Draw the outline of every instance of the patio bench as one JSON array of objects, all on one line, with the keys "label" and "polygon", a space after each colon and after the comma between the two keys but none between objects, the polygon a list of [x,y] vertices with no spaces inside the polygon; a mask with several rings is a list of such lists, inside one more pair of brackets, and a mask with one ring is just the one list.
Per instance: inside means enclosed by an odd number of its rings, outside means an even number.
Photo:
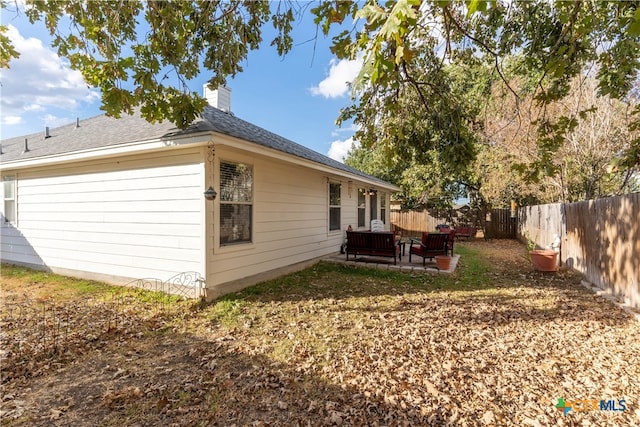
[{"label": "patio bench", "polygon": [[363,255],[389,257],[394,257],[394,264],[397,264],[397,259],[401,259],[400,246],[399,246],[394,232],[349,231],[348,231],[346,231],[347,241],[345,252],[347,261],[349,260],[349,255]]},{"label": "patio bench", "polygon": [[455,237],[459,239],[460,238],[465,237],[467,240],[476,236],[477,231],[476,227],[470,226],[460,226],[455,228]]}]

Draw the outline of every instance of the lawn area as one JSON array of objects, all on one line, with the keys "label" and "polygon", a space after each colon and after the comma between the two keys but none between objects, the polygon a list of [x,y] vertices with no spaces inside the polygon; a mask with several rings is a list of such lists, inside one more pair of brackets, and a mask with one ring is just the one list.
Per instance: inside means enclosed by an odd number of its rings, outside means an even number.
[{"label": "lawn area", "polygon": [[[166,298],[146,292],[135,292],[11,266],[2,267],[2,319],[0,337],[2,357],[2,426],[56,425],[91,426],[184,426],[409,425],[480,425],[525,426],[569,425],[634,426],[640,421],[640,323],[628,314],[580,285],[580,275],[564,271],[553,274],[534,273],[525,257],[525,248],[515,241],[465,241],[455,246],[462,259],[453,275],[408,274],[325,263],[250,288],[208,304]],[[590,400],[614,400],[616,410],[592,410]],[[555,406],[560,398],[578,403],[566,415]]]}]

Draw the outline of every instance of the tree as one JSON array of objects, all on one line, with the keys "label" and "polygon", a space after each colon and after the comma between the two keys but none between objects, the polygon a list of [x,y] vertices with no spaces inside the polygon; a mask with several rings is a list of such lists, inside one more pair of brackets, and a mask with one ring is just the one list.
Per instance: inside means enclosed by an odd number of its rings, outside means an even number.
[{"label": "tree", "polygon": [[[374,143],[374,129],[379,119],[405,113],[406,119],[429,129],[412,138],[393,139],[390,127],[380,131],[381,144],[404,155],[412,148],[419,154],[435,148],[449,166],[468,164],[475,157],[473,125],[469,120],[469,106],[452,96],[444,64],[465,67],[478,61],[491,65],[519,105],[518,95],[504,75],[505,60],[519,54],[524,60],[519,72],[526,77],[536,76],[533,100],[543,107],[568,96],[571,81],[591,63],[597,71],[598,93],[622,101],[631,91],[640,67],[640,1],[611,2],[602,0],[554,1],[412,0],[355,2],[342,0],[320,1],[312,11],[324,33],[355,18],[357,26],[343,31],[333,39],[332,51],[340,58],[364,57],[362,70],[354,85],[354,104],[343,111],[339,119],[353,118],[371,138],[361,138],[365,147]],[[102,89],[103,109],[113,117],[139,106],[144,117],[151,122],[167,118],[184,129],[204,107],[204,100],[186,88],[186,82],[205,68],[213,73],[209,82],[214,88],[242,69],[240,62],[260,44],[262,27],[270,20],[280,34],[272,42],[280,53],[286,53],[292,42],[290,34],[295,2],[278,3],[272,11],[268,2],[253,0],[89,2],[79,0],[42,2],[27,0],[26,13],[32,21],[43,20],[53,35],[58,53],[83,73],[88,84]],[[554,120],[538,120],[539,166],[544,170],[562,143],[565,131],[574,123],[564,116]],[[640,164],[640,139],[633,139],[617,165],[626,169]],[[423,116],[399,109],[397,103],[406,90],[414,91],[422,107]],[[0,27],[0,67],[17,55]],[[629,122],[631,129],[640,127],[640,108]],[[167,74],[173,74],[181,84],[176,87],[167,84]]]},{"label": "tree", "polygon": [[[262,28],[269,20],[279,33],[272,43],[280,54],[286,53],[292,45],[290,32],[296,6],[294,2],[278,4],[274,11],[268,1],[238,0],[184,1],[42,1],[26,0],[25,11],[31,22],[44,21],[53,38],[53,44],[60,56],[69,59],[71,67],[80,71],[88,84],[100,89],[102,94],[102,109],[110,116],[119,117],[122,112],[130,114],[138,106],[143,117],[150,122],[168,119],[180,128],[186,128],[204,108],[206,102],[202,97],[189,91],[187,83],[205,69],[213,73],[208,82],[212,89],[225,84],[226,78],[242,71],[241,63],[251,49],[257,49],[262,39]],[[0,28],[0,66],[8,68],[10,59],[18,56],[5,33],[7,28]],[[0,5],[6,9],[6,2],[1,0]]]},{"label": "tree", "polygon": [[[401,196],[407,206],[449,207],[456,198],[467,195],[471,191],[477,192],[479,183],[467,160],[475,156],[479,148],[484,112],[496,77],[491,68],[479,61],[467,60],[467,67],[443,63],[433,56],[433,50],[428,41],[415,51],[416,58],[410,66],[415,84],[400,85],[394,90],[387,90],[383,87],[369,86],[362,90],[362,98],[370,105],[363,110],[357,105],[343,111],[345,117],[353,112],[357,122],[361,114],[372,115],[372,119],[362,121],[355,137],[362,145],[358,150],[352,151],[346,162],[384,179],[390,178],[404,190]],[[423,102],[424,96],[429,96],[433,104]],[[429,82],[420,89],[420,82]],[[372,165],[365,165],[364,161],[371,161]]]},{"label": "tree", "polygon": [[[334,43],[335,52],[348,58],[365,50],[364,68],[354,86],[354,104],[341,112],[341,119],[353,118],[360,127],[355,139],[361,141],[363,150],[384,150],[387,159],[401,159],[408,174],[419,164],[429,163],[429,177],[415,176],[412,185],[420,190],[420,182],[446,182],[445,176],[455,173],[458,180],[492,204],[507,205],[512,198],[521,202],[570,201],[616,193],[624,189],[640,160],[638,156],[638,120],[624,104],[629,102],[637,72],[638,40],[637,3],[615,4],[604,2],[540,2],[480,3],[474,15],[471,2],[419,2],[403,1],[380,6],[371,2],[361,9],[338,2],[324,5],[324,14],[339,23],[341,14],[352,13],[367,20],[361,32],[343,32]],[[497,104],[505,107],[511,114],[495,114]],[[494,110],[487,109],[483,98],[492,99]],[[464,166],[475,158],[475,166],[471,171]],[[490,65],[494,73],[487,73],[482,64]],[[519,175],[510,165],[521,164]],[[592,69],[590,80],[584,77]]]},{"label": "tree", "polygon": [[[450,98],[443,88],[443,64],[456,64],[463,67],[479,60],[491,65],[519,106],[519,95],[505,75],[505,63],[516,54],[523,58],[519,73],[532,81],[534,89],[533,99],[542,108],[569,95],[571,81],[589,65],[597,69],[598,93],[616,99],[624,99],[630,92],[640,66],[640,15],[639,2],[579,1],[436,1],[400,0],[382,5],[375,1],[368,1],[361,7],[344,1],[324,2],[314,10],[325,32],[349,16],[361,18],[364,22],[358,30],[341,32],[334,40],[333,52],[343,58],[353,58],[364,53],[364,66],[354,86],[354,105],[342,111],[341,118],[351,118],[362,127],[364,133],[372,133],[365,126],[377,126],[381,117],[397,114],[397,105],[406,87],[413,87],[426,111],[437,108],[439,114],[419,117],[433,129],[442,129],[442,116],[456,120],[458,100]],[[541,170],[547,168],[563,141],[564,133],[576,122],[562,116],[552,121],[544,117],[537,122],[538,165]],[[474,156],[467,139],[444,133],[452,152],[458,153],[460,162],[471,162]],[[634,139],[630,143],[620,164],[629,167],[640,164],[640,139]],[[443,142],[436,139],[415,139],[411,144],[421,150],[429,148],[443,149]],[[637,109],[631,128],[640,126]],[[374,138],[362,138],[365,147],[374,143]],[[429,70],[428,80],[424,80],[424,70]]]},{"label": "tree", "polygon": [[423,154],[421,158],[430,157],[428,162],[407,161],[397,158],[389,160],[385,158],[385,152],[381,149],[370,149],[358,147],[349,151],[348,156],[345,160],[345,164],[402,187],[402,191],[394,195],[396,199],[401,201],[403,208],[415,209],[427,207],[441,209],[450,207],[454,199],[463,195],[459,184],[452,175],[447,173],[438,162],[438,153],[432,150],[429,154]]},{"label": "tree", "polygon": [[[632,176],[639,168],[620,168],[616,166],[621,154],[627,150],[630,142],[638,136],[629,131],[630,112],[638,105],[636,100],[628,99],[626,103],[607,96],[598,96],[596,79],[588,76],[573,78],[568,96],[542,108],[538,106],[533,98],[533,91],[525,85],[512,81],[510,86],[518,88],[521,107],[518,114],[526,116],[519,119],[511,99],[501,94],[499,88],[494,89],[484,128],[485,138],[488,142],[478,157],[476,166],[482,178],[484,197],[493,203],[508,203],[511,199],[531,203],[570,202],[629,192],[636,190]],[[567,124],[554,155],[549,158],[546,165],[546,174],[539,173],[539,147],[535,140],[539,131],[535,124],[540,119],[560,122],[560,118],[567,118]]]}]

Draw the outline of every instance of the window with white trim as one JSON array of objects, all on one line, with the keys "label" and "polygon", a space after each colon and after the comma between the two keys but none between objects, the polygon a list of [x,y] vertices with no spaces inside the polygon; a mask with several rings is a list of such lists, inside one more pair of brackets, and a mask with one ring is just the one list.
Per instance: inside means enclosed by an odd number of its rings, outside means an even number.
[{"label": "window with white trim", "polygon": [[341,226],[341,185],[338,183],[329,183],[329,231],[340,230]]},{"label": "window with white trim", "polygon": [[15,195],[16,191],[15,180],[15,176],[3,176],[3,188],[4,208],[3,206],[4,221],[7,223],[16,224],[16,200]]},{"label": "window with white trim", "polygon": [[253,173],[251,165],[221,161],[220,166],[220,245],[223,246],[242,243],[252,243],[253,183]]},{"label": "window with white trim", "polygon": [[386,193],[382,192],[380,194],[380,217],[382,221],[386,224]]},{"label": "window with white trim", "polygon": [[365,223],[366,221],[365,217],[366,209],[366,191],[363,187],[358,189],[357,210],[357,216],[358,220],[357,227],[365,227]]}]

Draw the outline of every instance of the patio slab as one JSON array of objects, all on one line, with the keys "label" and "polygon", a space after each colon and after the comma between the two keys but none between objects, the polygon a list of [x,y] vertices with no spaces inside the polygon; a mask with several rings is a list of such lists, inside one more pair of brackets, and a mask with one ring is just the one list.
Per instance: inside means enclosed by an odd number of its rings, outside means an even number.
[{"label": "patio slab", "polygon": [[394,265],[392,258],[386,257],[364,256],[357,256],[354,260],[354,256],[350,256],[347,262],[346,255],[337,253],[329,256],[323,260],[337,263],[362,267],[389,270],[403,272],[438,274],[450,274],[454,272],[461,256],[457,254],[453,255],[450,264],[449,269],[445,270],[439,270],[436,265],[435,260],[430,261],[427,259],[423,267],[422,257],[412,257],[412,262],[409,262],[409,258],[408,254],[404,256]]}]

